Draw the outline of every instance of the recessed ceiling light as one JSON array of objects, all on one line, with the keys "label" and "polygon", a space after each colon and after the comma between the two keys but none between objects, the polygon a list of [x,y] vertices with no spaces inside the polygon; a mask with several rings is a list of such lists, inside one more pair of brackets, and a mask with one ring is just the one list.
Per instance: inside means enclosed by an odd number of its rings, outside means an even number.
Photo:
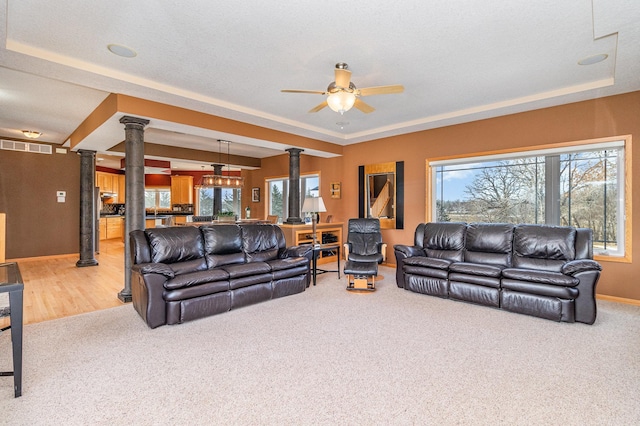
[{"label": "recessed ceiling light", "polygon": [[132,49],[128,48],[128,47],[116,44],[109,44],[107,47],[109,51],[116,55],[123,57],[130,58],[137,56],[137,52],[136,52]]},{"label": "recessed ceiling light", "polygon": [[345,126],[349,125],[349,122],[344,122],[340,121],[342,122],[338,122],[335,124],[341,128],[339,129],[344,129]]},{"label": "recessed ceiling light", "polygon": [[583,59],[578,62],[579,65],[590,65],[598,63],[603,61],[607,59],[609,55],[605,54],[597,54]]},{"label": "recessed ceiling light", "polygon": [[42,134],[42,132],[30,130],[22,130],[22,133],[28,138],[35,139],[39,138]]}]

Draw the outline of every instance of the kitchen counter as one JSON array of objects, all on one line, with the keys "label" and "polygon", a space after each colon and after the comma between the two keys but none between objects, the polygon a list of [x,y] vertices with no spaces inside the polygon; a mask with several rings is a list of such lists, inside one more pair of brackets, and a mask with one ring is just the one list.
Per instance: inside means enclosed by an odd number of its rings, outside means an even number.
[{"label": "kitchen counter", "polygon": [[[180,216],[190,216],[194,214],[192,213],[170,212],[162,212],[164,213],[152,214],[148,214],[148,213],[144,216],[151,218],[159,217]],[[100,217],[124,217],[125,215],[114,214],[110,213],[100,213]]]}]

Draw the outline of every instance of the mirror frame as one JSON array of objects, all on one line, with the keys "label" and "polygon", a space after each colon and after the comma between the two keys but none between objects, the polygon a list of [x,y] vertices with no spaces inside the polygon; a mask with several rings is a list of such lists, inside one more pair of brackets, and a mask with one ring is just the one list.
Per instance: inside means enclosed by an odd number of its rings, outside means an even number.
[{"label": "mirror frame", "polygon": [[381,229],[404,229],[404,161],[397,162],[381,163],[376,164],[359,166],[358,176],[359,174],[359,218],[367,217],[365,213],[366,211],[365,206],[369,205],[367,186],[370,176],[393,173],[395,176],[394,194],[393,194],[395,205],[395,218],[380,222]]}]

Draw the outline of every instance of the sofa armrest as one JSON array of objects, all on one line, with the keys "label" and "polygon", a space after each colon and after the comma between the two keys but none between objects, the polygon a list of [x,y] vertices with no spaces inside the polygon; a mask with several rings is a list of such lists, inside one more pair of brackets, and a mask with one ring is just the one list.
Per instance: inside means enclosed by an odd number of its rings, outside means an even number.
[{"label": "sofa armrest", "polygon": [[153,273],[162,275],[168,278],[174,278],[175,274],[174,270],[169,266],[163,263],[143,263],[141,264],[133,265],[131,269],[143,275],[146,274],[151,274]]},{"label": "sofa armrest", "polygon": [[424,250],[416,246],[410,246],[397,244],[393,246],[396,260],[396,283],[399,288],[404,288],[405,282],[404,283],[405,276],[403,268],[403,260],[409,257],[418,256],[425,256]]},{"label": "sofa armrest", "polygon": [[132,266],[131,283],[131,289],[133,306],[150,328],[154,328],[166,324],[166,305],[163,295],[165,290],[164,285],[168,278],[160,273],[141,272],[141,266],[146,264],[141,264]]},{"label": "sofa armrest", "polygon": [[402,245],[396,244],[398,245],[394,245],[394,250],[396,254],[396,257],[401,256],[405,258],[416,256],[425,256],[425,252],[421,247],[415,246]]},{"label": "sofa armrest", "polygon": [[561,272],[566,275],[574,276],[579,273],[589,271],[602,271],[601,265],[597,262],[593,260],[589,259],[579,259],[577,260],[569,261],[562,266]]},{"label": "sofa armrest", "polygon": [[306,245],[290,246],[285,249],[281,258],[300,257],[309,257],[308,254],[312,249],[311,245]]}]

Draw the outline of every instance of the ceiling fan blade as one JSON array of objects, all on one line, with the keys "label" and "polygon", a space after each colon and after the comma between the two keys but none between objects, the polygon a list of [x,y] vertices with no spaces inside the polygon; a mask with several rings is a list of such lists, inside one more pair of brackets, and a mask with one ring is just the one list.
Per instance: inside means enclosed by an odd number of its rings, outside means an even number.
[{"label": "ceiling fan blade", "polygon": [[298,93],[317,94],[326,94],[326,92],[325,91],[307,90],[298,90],[284,89],[280,91],[282,92],[289,93]]},{"label": "ceiling fan blade", "polygon": [[308,111],[310,113],[314,113],[319,111],[328,105],[326,101],[325,101]]},{"label": "ceiling fan blade", "polygon": [[349,88],[351,75],[351,71],[347,69],[336,68],[335,71],[335,85],[344,88]]},{"label": "ceiling fan blade", "polygon": [[356,98],[354,105],[354,107],[358,109],[364,113],[370,113],[374,111],[375,109],[371,106],[364,102],[358,98]]},{"label": "ceiling fan blade", "polygon": [[402,93],[404,90],[404,86],[400,85],[390,85],[386,86],[382,86],[362,88],[359,91],[360,96],[365,96],[385,94],[389,94]]}]

